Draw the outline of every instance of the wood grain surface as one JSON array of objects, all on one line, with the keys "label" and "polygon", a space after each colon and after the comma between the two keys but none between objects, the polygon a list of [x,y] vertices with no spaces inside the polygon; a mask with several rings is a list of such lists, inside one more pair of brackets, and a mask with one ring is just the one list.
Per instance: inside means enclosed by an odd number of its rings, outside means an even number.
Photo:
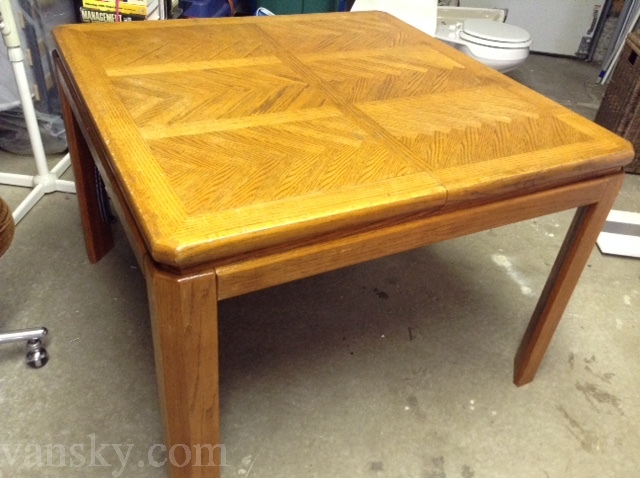
[{"label": "wood grain surface", "polygon": [[[597,203],[604,197],[616,197],[623,174],[617,174],[614,181],[609,176],[519,197],[421,218],[407,219],[398,223],[380,224],[342,235],[336,234],[308,244],[298,244],[295,249],[267,250],[217,266],[219,299],[224,299],[347,266],[364,262],[430,244],[571,208],[579,207]],[[589,251],[593,248],[594,239],[590,246],[585,246]],[[613,181],[617,186],[611,187]]]},{"label": "wood grain surface", "polygon": [[588,261],[596,241],[604,225],[624,180],[624,172],[603,179],[602,196],[598,202],[586,205],[578,208],[555,262],[521,342],[515,358],[514,383],[519,386],[529,383],[533,380],[540,364],[583,270]]},{"label": "wood grain surface", "polygon": [[471,202],[518,195],[618,168],[631,161],[632,147],[617,136],[380,11],[315,15],[62,26],[54,32],[61,56],[99,132],[115,176],[154,260],[178,269],[419,211],[464,207]]},{"label": "wood grain surface", "polygon": [[519,386],[532,381],[624,177],[621,168],[634,158],[630,143],[388,15],[377,12],[63,26],[54,31],[60,57],[56,61],[87,247],[92,262],[100,259],[113,245],[109,224],[100,222],[93,164],[99,169],[147,281],[157,373],[168,449],[190,450],[176,457],[186,466],[169,466],[172,478],[220,477],[221,448],[201,448],[220,444],[217,300],[474,232],[574,207],[579,209],[523,338],[515,362],[514,382]]},{"label": "wood grain surface", "polygon": [[216,274],[212,272],[187,277],[177,276],[158,270],[152,260],[146,260],[145,269],[150,308],[156,370],[161,406],[165,427],[165,442],[170,453],[167,465],[173,478],[190,478],[219,477],[222,463],[219,418],[218,329],[217,318]]}]

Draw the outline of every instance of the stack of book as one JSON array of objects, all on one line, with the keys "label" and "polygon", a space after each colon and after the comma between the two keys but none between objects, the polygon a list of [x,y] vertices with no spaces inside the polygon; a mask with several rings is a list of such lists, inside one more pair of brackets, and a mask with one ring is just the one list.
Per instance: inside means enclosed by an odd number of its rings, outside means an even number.
[{"label": "stack of book", "polygon": [[164,19],[172,17],[173,4],[177,4],[177,0],[100,0],[81,0],[79,9],[80,19],[83,23],[104,22],[154,20]]}]

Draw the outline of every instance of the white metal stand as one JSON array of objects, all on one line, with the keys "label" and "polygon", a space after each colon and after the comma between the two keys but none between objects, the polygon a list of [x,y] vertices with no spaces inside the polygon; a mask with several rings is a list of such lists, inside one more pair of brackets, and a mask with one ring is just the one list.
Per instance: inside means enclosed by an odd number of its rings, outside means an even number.
[{"label": "white metal stand", "polygon": [[24,54],[21,48],[20,39],[16,25],[10,0],[0,0],[0,30],[8,52],[9,59],[12,64],[14,74],[19,94],[37,169],[37,175],[28,175],[5,173],[0,172],[0,184],[34,188],[12,214],[16,224],[30,211],[45,194],[56,192],[76,193],[75,182],[58,179],[70,167],[70,158],[68,153],[51,171],[48,167],[26,72],[24,64]]}]

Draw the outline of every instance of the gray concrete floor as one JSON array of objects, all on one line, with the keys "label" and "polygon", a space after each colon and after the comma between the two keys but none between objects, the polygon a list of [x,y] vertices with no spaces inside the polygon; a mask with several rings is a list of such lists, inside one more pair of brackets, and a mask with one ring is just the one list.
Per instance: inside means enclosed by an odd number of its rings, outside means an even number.
[{"label": "gray concrete floor", "polygon": [[[513,356],[573,213],[564,212],[454,240],[221,302],[220,307],[222,435],[227,455],[223,476],[263,477],[545,478],[636,477],[640,469],[640,351],[640,261],[593,253],[534,383],[518,389],[512,383]],[[76,197],[58,193],[49,195],[20,223],[12,247],[0,261],[0,331],[44,324],[52,331],[47,345],[52,359],[43,370],[30,370],[24,365],[21,346],[0,347],[0,477],[166,477],[166,468],[153,466],[164,458],[157,445],[162,439],[145,285],[126,240],[116,225],[117,247],[97,265],[90,265],[85,255]],[[512,77],[588,117],[594,117],[603,88],[594,84],[598,67],[577,61],[533,55]],[[628,175],[616,208],[640,212],[640,176]],[[32,171],[31,160],[3,154],[0,158],[1,171]],[[0,194],[15,206],[28,193],[25,189],[0,187]]]}]

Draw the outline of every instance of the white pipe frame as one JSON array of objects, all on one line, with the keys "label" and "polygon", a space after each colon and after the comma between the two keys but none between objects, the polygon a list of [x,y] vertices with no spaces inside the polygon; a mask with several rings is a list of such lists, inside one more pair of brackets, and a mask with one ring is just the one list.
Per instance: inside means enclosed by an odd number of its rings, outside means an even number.
[{"label": "white pipe frame", "polygon": [[33,189],[12,214],[16,224],[32,209],[45,194],[55,192],[76,193],[75,182],[58,179],[70,167],[70,158],[68,153],[53,169],[49,170],[44,149],[24,63],[24,55],[20,43],[20,39],[12,9],[11,0],[0,0],[0,30],[8,52],[19,94],[37,170],[37,175],[25,175],[0,172],[0,184],[23,187],[29,187]]}]

